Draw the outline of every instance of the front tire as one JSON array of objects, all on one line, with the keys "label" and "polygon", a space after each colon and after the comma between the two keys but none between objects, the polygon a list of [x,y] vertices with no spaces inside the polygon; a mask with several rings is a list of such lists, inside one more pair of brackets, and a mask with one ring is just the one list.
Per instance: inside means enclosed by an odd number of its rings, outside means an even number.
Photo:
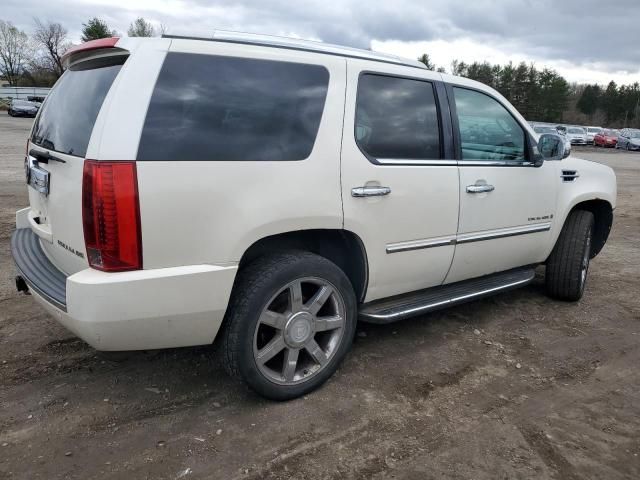
[{"label": "front tire", "polygon": [[562,300],[571,301],[577,301],[583,296],[589,265],[594,222],[594,217],[591,212],[583,210],[575,210],[569,216],[565,222],[560,235],[552,252],[547,261],[545,279],[547,293],[552,297]]},{"label": "front tire", "polygon": [[319,387],[335,372],[350,348],[354,337],[357,318],[357,305],[352,285],[342,270],[325,258],[308,252],[297,251],[261,257],[239,272],[225,320],[223,353],[225,369],[233,376],[239,377],[260,395],[276,400],[287,400],[301,396]]}]

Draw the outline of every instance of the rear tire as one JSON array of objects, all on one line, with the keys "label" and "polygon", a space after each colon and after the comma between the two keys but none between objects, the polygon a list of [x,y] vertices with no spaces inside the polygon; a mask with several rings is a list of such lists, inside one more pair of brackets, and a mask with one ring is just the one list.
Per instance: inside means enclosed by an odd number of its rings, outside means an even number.
[{"label": "rear tire", "polygon": [[547,261],[545,279],[547,293],[552,297],[562,300],[571,301],[577,301],[583,296],[591,254],[591,241],[593,232],[594,218],[593,213],[583,210],[575,210],[569,216],[565,222],[560,235],[552,252]]},{"label": "rear tire", "polygon": [[326,258],[308,252],[292,251],[259,258],[239,272],[225,319],[225,330],[223,334],[223,363],[228,373],[241,379],[262,396],[275,400],[287,400],[301,396],[319,387],[335,372],[350,348],[354,337],[357,318],[357,303],[352,285],[342,270]]}]

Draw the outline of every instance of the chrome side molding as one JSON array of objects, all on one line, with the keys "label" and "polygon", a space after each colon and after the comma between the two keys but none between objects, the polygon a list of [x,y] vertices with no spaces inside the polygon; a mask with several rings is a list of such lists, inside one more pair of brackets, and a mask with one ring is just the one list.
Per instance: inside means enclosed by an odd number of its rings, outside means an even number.
[{"label": "chrome side molding", "polygon": [[393,243],[386,246],[386,254],[388,254],[451,245],[461,244],[508,237],[548,231],[551,229],[551,222],[545,222],[536,224],[517,227],[506,228],[490,231],[462,234],[452,236],[438,237],[427,239]]},{"label": "chrome side molding", "polygon": [[386,253],[394,253],[429,248],[444,246],[449,245],[454,245],[456,241],[455,236],[450,236],[448,237],[444,237],[422,240],[394,243],[386,245]]}]

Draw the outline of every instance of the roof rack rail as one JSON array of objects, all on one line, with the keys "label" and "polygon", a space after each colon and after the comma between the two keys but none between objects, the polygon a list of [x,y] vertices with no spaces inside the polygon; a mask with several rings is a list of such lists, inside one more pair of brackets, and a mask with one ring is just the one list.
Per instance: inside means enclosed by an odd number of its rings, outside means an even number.
[{"label": "roof rack rail", "polygon": [[305,40],[294,38],[219,30],[215,30],[210,37],[187,36],[168,34],[163,34],[162,38],[221,42],[262,46],[320,53],[345,57],[369,60],[424,69],[427,69],[421,62],[403,58],[398,56],[349,47],[330,44],[319,41]]}]

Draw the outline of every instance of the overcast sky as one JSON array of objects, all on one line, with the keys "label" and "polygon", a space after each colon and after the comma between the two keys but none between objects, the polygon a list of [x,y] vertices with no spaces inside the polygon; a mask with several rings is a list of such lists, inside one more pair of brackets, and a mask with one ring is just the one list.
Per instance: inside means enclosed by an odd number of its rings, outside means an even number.
[{"label": "overcast sky", "polygon": [[169,33],[207,36],[215,29],[292,36],[375,50],[413,58],[428,52],[436,64],[449,69],[453,58],[468,62],[485,60],[494,63],[518,62],[522,60],[555,69],[570,81],[606,83],[612,79],[619,83],[640,82],[640,0],[379,0],[154,0],[1,0],[0,17],[28,32],[32,29],[34,16],[62,23],[68,30],[72,41],[79,42],[83,22],[94,15],[102,18],[112,28],[124,34],[130,22],[141,15],[154,23],[167,25]]}]

